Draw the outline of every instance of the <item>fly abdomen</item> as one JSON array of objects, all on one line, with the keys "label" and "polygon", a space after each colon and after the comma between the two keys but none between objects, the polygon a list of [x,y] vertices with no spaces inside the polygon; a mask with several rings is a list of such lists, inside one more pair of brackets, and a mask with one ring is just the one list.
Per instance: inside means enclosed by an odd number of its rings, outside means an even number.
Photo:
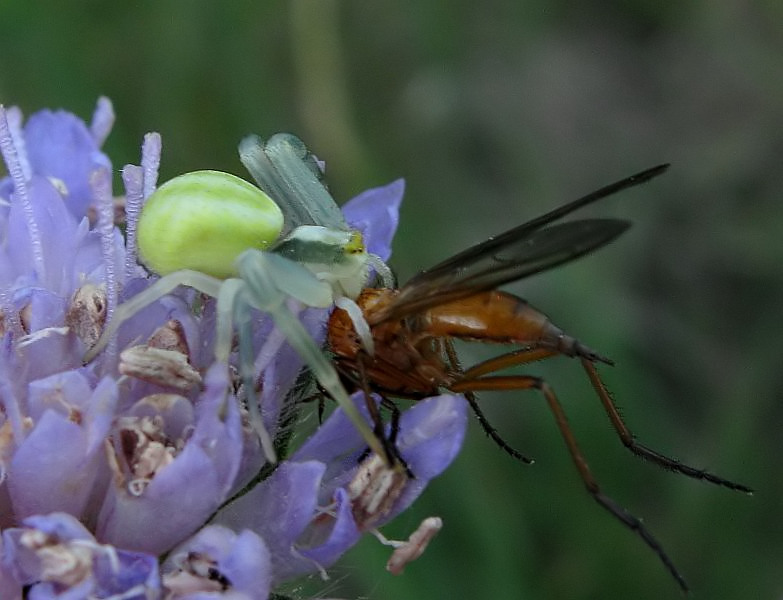
[{"label": "fly abdomen", "polygon": [[431,308],[422,315],[421,328],[435,337],[451,337],[498,343],[536,344],[550,320],[545,315],[528,304],[525,300],[508,293],[497,291],[489,291]]},{"label": "fly abdomen", "polygon": [[602,362],[611,365],[615,364],[613,361],[601,355],[572,336],[568,335],[561,329],[550,322],[548,322],[543,332],[540,344],[545,348],[550,348],[557,353],[568,356],[584,358],[593,362]]}]

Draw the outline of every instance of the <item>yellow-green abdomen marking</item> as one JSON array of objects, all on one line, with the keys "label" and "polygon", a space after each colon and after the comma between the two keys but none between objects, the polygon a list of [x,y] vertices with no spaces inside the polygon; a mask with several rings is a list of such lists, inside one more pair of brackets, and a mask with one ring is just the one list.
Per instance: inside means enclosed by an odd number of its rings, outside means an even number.
[{"label": "yellow-green abdomen marking", "polygon": [[222,172],[206,170],[183,174],[163,184],[149,197],[142,210],[138,225],[138,244],[140,257],[148,268],[161,275],[184,269],[192,269],[220,278],[236,276],[234,261],[240,253],[249,248],[264,249],[277,240],[283,227],[283,216],[281,210],[262,190],[235,176]]}]

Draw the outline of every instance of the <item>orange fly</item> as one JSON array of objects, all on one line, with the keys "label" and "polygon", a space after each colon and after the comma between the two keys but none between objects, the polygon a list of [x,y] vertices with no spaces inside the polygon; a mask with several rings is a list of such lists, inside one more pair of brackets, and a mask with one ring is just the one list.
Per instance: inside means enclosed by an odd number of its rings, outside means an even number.
[{"label": "orange fly", "polygon": [[[555,222],[584,206],[662,174],[669,165],[659,165],[605,187],[474,246],[418,274],[400,289],[365,289],[357,301],[370,328],[375,352],[370,356],[347,314],[339,308],[333,312],[328,325],[328,342],[342,376],[355,387],[380,394],[389,406],[388,397],[422,398],[438,394],[441,389],[464,394],[487,433],[505,450],[522,462],[532,462],[505,443],[483,416],[473,395],[474,391],[539,389],[550,408],[573,461],[589,493],[602,506],[641,537],[657,555],[683,590],[688,590],[685,581],[667,554],[641,521],[601,491],[580,450],[559,400],[546,380],[530,375],[495,375],[501,369],[561,355],[578,358],[622,443],[632,452],[667,469],[749,494],[749,488],[684,464],[639,444],[623,421],[597,371],[595,362],[613,363],[563,331],[523,299],[495,288],[571,261],[611,242],[629,227],[629,222],[616,219],[586,219]],[[450,340],[457,339],[515,345],[519,348],[464,370],[460,368]],[[384,431],[376,411],[376,432]]]}]

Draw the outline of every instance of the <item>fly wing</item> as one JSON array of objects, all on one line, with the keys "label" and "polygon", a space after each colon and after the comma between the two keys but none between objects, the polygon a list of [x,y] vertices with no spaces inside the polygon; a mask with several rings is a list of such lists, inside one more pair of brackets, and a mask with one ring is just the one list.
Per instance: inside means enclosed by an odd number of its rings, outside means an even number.
[{"label": "fly wing", "polygon": [[662,164],[618,181],[568,203],[499,235],[473,246],[414,276],[400,291],[394,302],[372,314],[372,324],[391,319],[398,319],[426,308],[470,296],[554,267],[577,258],[610,242],[628,228],[629,222],[613,219],[592,219],[575,221],[552,225],[556,221],[585,206],[627,188],[638,185],[665,172],[670,165]]},{"label": "fly wing", "polygon": [[417,312],[489,290],[576,259],[609,243],[629,228],[631,222],[615,219],[591,219],[572,221],[538,229],[516,240],[509,240],[501,247],[494,248],[460,264],[450,264],[449,268],[439,268],[419,273],[401,288],[393,303],[389,304],[372,315],[371,323],[376,324],[385,320],[398,319]]},{"label": "fly wing", "polygon": [[442,273],[446,273],[475,261],[481,260],[484,255],[491,254],[504,247],[515,244],[537,230],[558,220],[587,205],[623,190],[643,183],[663,173],[669,168],[670,164],[663,164],[646,170],[606,186],[542,215],[458,253],[429,269],[422,271],[411,279],[411,283],[417,279]]},{"label": "fly wing", "polygon": [[281,133],[274,135],[265,141],[255,135],[249,135],[240,142],[239,149],[240,159],[261,188],[275,200],[283,212],[286,226],[286,233],[301,225],[319,225],[338,230],[347,230],[347,226],[339,208],[322,181],[322,172],[317,160],[301,140],[292,134]]}]

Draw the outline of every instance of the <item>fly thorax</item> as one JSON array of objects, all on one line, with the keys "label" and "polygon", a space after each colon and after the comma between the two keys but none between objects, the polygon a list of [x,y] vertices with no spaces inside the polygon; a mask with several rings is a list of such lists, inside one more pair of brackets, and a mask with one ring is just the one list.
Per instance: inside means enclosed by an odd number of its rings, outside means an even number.
[{"label": "fly thorax", "polygon": [[441,368],[436,365],[430,364],[422,364],[417,367],[417,373],[431,385],[435,387],[438,387],[449,381],[448,377]]}]

